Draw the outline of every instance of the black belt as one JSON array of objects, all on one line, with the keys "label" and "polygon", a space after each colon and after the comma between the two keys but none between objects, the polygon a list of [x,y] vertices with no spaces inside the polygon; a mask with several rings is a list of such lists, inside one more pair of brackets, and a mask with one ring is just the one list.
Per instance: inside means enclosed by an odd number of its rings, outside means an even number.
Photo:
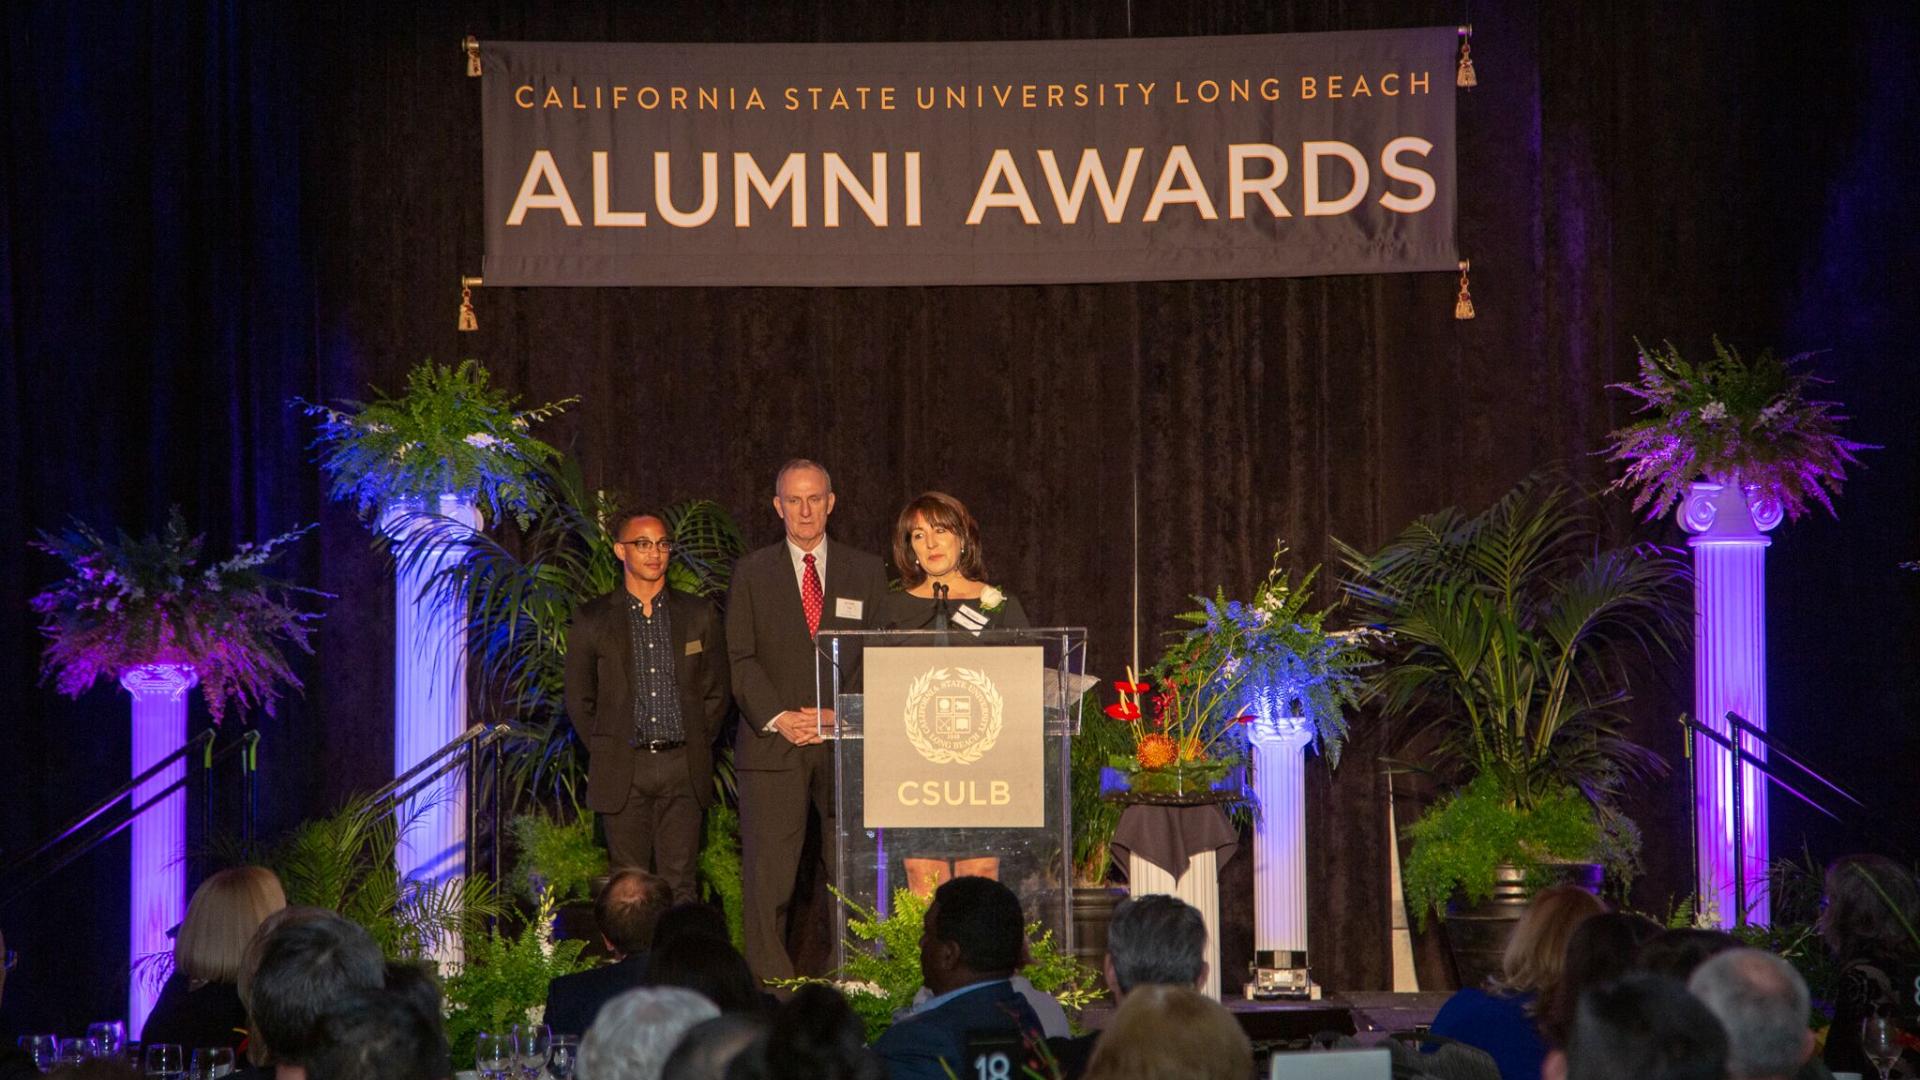
[{"label": "black belt", "polygon": [[650,753],[662,753],[684,748],[686,744],[685,740],[654,740],[648,741],[632,740],[629,745],[634,749]]}]

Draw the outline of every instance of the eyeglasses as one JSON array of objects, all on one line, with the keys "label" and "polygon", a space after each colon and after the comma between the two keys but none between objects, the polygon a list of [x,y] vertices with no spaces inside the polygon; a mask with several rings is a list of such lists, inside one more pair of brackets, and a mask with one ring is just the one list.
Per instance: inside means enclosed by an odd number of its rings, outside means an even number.
[{"label": "eyeglasses", "polygon": [[673,541],[664,538],[657,541],[644,537],[618,542],[631,547],[643,553],[651,551],[657,548],[662,554],[670,554],[674,547]]}]

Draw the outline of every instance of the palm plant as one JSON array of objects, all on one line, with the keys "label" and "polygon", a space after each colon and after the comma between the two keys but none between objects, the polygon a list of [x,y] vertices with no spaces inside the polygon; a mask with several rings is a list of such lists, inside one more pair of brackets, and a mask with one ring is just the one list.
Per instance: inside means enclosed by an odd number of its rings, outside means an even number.
[{"label": "palm plant", "polygon": [[1571,784],[1598,807],[1607,808],[1625,780],[1664,769],[1663,759],[1626,737],[1621,706],[1628,700],[1630,663],[1635,658],[1672,655],[1671,644],[1680,628],[1687,565],[1672,552],[1649,545],[1605,547],[1592,509],[1559,480],[1535,478],[1524,481],[1483,513],[1469,518],[1453,508],[1423,516],[1372,555],[1338,544],[1351,576],[1343,586],[1367,617],[1390,634],[1392,660],[1370,678],[1370,695],[1390,719],[1426,715],[1442,734],[1433,767],[1457,781],[1489,775],[1509,807],[1529,811]]}]

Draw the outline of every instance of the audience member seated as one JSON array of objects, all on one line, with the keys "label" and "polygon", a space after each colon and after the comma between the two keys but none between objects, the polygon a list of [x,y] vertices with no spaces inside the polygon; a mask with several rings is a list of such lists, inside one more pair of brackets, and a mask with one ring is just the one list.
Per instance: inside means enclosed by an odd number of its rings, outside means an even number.
[{"label": "audience member seated", "polygon": [[677,987],[695,991],[713,1002],[723,1013],[760,1014],[767,1008],[767,1001],[758,988],[742,955],[724,938],[691,933],[673,938],[653,952],[649,961],[651,985]]},{"label": "audience member seated", "polygon": [[273,1058],[260,1034],[252,1012],[251,983],[258,971],[266,944],[281,928],[338,918],[335,913],[327,909],[305,905],[289,905],[264,919],[244,951],[237,981],[237,991],[248,1012],[249,1035],[245,1045],[245,1064],[237,1073],[236,1080],[271,1080],[274,1075]]},{"label": "audience member seated", "polygon": [[1666,976],[1638,973],[1588,991],[1581,996],[1566,1050],[1553,1050],[1543,1067],[1544,1080],[1727,1080],[1728,1045],[1725,1032],[1711,1011],[1679,982]]},{"label": "audience member seated", "polygon": [[724,1014],[696,1025],[684,1035],[663,1066],[662,1080],[725,1080],[732,1062],[764,1039],[767,1031],[767,1022],[757,1015]]},{"label": "audience member seated", "polygon": [[449,1080],[452,1074],[446,1067],[444,1045],[438,1015],[424,1012],[413,998],[391,990],[358,990],[331,1003],[321,1019],[319,1045],[306,1059],[307,1080]]},{"label": "audience member seated", "polygon": [[[1819,927],[1837,968],[1834,1014],[1822,1058],[1832,1071],[1857,1072],[1869,1077],[1879,1075],[1861,1049],[1861,1024],[1866,1017],[1878,1014],[1892,1017],[1903,1031],[1920,1031],[1920,1015],[1916,1015],[1915,987],[1920,987],[1920,947],[1916,947],[1911,927],[1920,927],[1920,891],[1911,872],[1892,860],[1871,854],[1839,858],[1828,867],[1825,878],[1825,906]],[[1901,1061],[1911,1064],[1914,1055],[1903,1053]]]},{"label": "audience member seated", "polygon": [[644,988],[625,991],[606,1003],[580,1043],[578,1080],[661,1080],[664,1065],[684,1035],[696,1025],[719,1015],[717,1007],[700,995],[681,988]]},{"label": "audience member seated", "polygon": [[980,1035],[1012,1037],[1035,1044],[1043,1038],[1037,1016],[1010,982],[1024,952],[1024,921],[1018,898],[1003,884],[984,877],[956,877],[939,886],[925,917],[920,946],[923,982],[935,995],[900,1018],[873,1044],[893,1080],[945,1080],[949,1076],[973,1075],[964,1055],[970,1037]]},{"label": "audience member seated", "polygon": [[1587,989],[1619,978],[1631,972],[1640,947],[1663,931],[1659,924],[1644,916],[1625,912],[1608,912],[1586,919],[1577,926],[1570,937],[1560,979],[1551,997],[1540,1000],[1535,1014],[1547,1044],[1564,1048],[1580,995]]},{"label": "audience member seated", "polygon": [[409,1003],[430,1021],[435,1056],[431,1074],[436,1079],[454,1076],[449,1045],[444,1030],[444,997],[440,983],[432,967],[426,963],[390,961],[385,965],[385,990]]},{"label": "audience member seated", "polygon": [[1810,994],[1804,980],[1788,962],[1769,953],[1748,947],[1721,952],[1703,963],[1690,977],[1687,988],[1720,1020],[1728,1040],[1730,1080],[1790,1080],[1813,1053],[1815,1038],[1809,1027]]},{"label": "audience member seated", "polygon": [[1494,1059],[1504,1080],[1539,1080],[1546,1049],[1536,1018],[1538,1003],[1551,999],[1562,975],[1568,942],[1578,925],[1604,910],[1597,898],[1575,885],[1550,886],[1537,894],[1516,926],[1502,957],[1500,974],[1491,979],[1487,989],[1462,988],[1446,1001],[1431,1024],[1431,1033],[1482,1049]]},{"label": "audience member seated", "polygon": [[1665,929],[1643,944],[1635,959],[1634,968],[1640,971],[1665,976],[1684,983],[1699,965],[1720,952],[1739,947],[1739,940],[1720,930],[1689,928]]},{"label": "audience member seated", "polygon": [[614,872],[596,900],[595,920],[613,960],[610,964],[554,979],[549,984],[544,1021],[555,1034],[581,1036],[591,1027],[601,1007],[618,995],[648,983],[649,953],[661,916],[672,907],[672,892],[664,880],[643,870],[628,868]]},{"label": "audience member seated", "polygon": [[[1121,1004],[1132,989],[1152,985],[1172,985],[1197,989],[1207,973],[1205,924],[1199,910],[1171,895],[1148,895],[1123,899],[1113,910],[1108,931],[1104,973],[1113,1003]],[[1047,1041],[1061,1080],[1074,1080],[1084,1074],[1100,1033],[1092,1033],[1077,1037],[1049,1037]]]},{"label": "audience member seated", "polygon": [[381,990],[385,976],[385,961],[378,947],[364,929],[330,912],[322,917],[293,922],[273,929],[259,949],[259,963],[248,984],[247,999],[252,1026],[274,1064],[278,1080],[305,1080],[305,1067],[326,1044],[322,1021],[327,1010],[352,992]]},{"label": "audience member seated", "polygon": [[1254,1074],[1251,1044],[1235,1017],[1222,1005],[1190,987],[1156,984],[1144,985],[1128,993],[1097,1044],[1085,1074],[1088,1080],[1159,1080],[1176,1077],[1186,1080],[1245,1080]]},{"label": "audience member seated", "polygon": [[697,935],[731,939],[725,914],[718,908],[702,901],[689,901],[672,905],[659,919],[651,943],[652,950],[658,951],[680,935]]},{"label": "audience member seated", "polygon": [[186,1047],[238,1047],[246,1037],[246,1011],[238,993],[238,977],[245,950],[265,918],[287,906],[282,885],[272,871],[255,865],[222,870],[208,877],[194,893],[175,939],[172,974],[166,981],[142,1032],[143,1042],[176,1044]]},{"label": "audience member seated", "polygon": [[875,1053],[864,1045],[864,1024],[837,990],[816,984],[801,987],[773,1016],[766,1038],[735,1060],[726,1080],[884,1080],[887,1071]]}]

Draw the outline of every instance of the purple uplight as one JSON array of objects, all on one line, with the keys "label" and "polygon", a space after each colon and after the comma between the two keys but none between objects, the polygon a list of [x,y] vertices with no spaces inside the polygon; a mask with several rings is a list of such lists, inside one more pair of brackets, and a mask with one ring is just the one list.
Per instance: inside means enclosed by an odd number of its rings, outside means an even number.
[{"label": "purple uplight", "polygon": [[[130,832],[129,903],[130,919],[128,1035],[137,1041],[159,990],[140,976],[140,962],[149,955],[171,951],[170,929],[183,921],[186,904],[184,853],[186,794],[178,789],[134,820]],[[199,680],[192,666],[176,664],[154,664],[128,669],[119,680],[131,696],[131,776],[140,774],[186,743],[188,692]],[[165,788],[184,779],[185,762],[179,760],[133,792],[133,806],[142,806]]]}]

